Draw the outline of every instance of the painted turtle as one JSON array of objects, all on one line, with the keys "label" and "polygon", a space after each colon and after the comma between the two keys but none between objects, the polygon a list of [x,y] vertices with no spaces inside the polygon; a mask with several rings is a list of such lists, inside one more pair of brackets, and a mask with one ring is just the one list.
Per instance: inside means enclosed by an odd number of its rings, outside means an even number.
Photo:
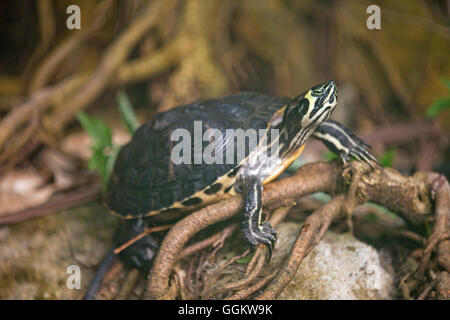
[{"label": "painted turtle", "polygon": [[[333,80],[316,86],[292,99],[275,97],[254,93],[240,93],[217,99],[202,100],[161,113],[138,129],[129,143],[123,147],[118,156],[106,195],[106,205],[112,213],[126,219],[142,218],[175,210],[190,210],[218,200],[224,196],[242,192],[245,199],[242,221],[242,230],[245,237],[252,245],[263,243],[272,248],[276,238],[275,232],[268,223],[263,223],[261,217],[261,193],[264,184],[273,180],[299,156],[308,138],[312,135],[321,140],[345,162],[351,155],[372,165],[378,161],[366,150],[369,146],[349,130],[338,123],[327,119],[337,103],[337,88]],[[258,130],[257,143],[247,143],[239,140],[238,133],[244,133],[244,138],[251,138],[248,129]],[[216,161],[207,161],[204,153],[209,146]],[[199,138],[195,134],[200,134],[200,144],[191,141]],[[174,138],[179,140],[178,144],[174,143]],[[186,148],[180,149],[182,142]],[[221,152],[221,157],[215,157]],[[203,157],[198,156],[203,152]]]},{"label": "painted turtle", "polygon": [[[263,185],[275,179],[300,155],[306,142],[311,135],[319,139],[345,162],[352,156],[373,166],[377,161],[368,151],[369,145],[359,138],[354,133],[337,122],[328,119],[337,102],[337,86],[332,80],[312,88],[294,98],[283,98],[254,93],[239,93],[216,99],[200,100],[156,115],[153,120],[141,126],[135,133],[131,141],[120,150],[106,194],[105,203],[111,213],[126,219],[136,219],[178,211],[191,211],[199,207],[219,200],[225,196],[242,193],[244,201],[241,223],[243,235],[252,246],[263,242],[271,251],[276,240],[276,232],[268,222],[263,222],[261,199]],[[258,131],[256,143],[250,143],[249,130]],[[213,155],[214,162],[204,156],[207,150]],[[244,133],[245,140],[240,141],[236,132]],[[231,130],[236,135],[226,134]],[[196,137],[200,133],[200,141]]]}]

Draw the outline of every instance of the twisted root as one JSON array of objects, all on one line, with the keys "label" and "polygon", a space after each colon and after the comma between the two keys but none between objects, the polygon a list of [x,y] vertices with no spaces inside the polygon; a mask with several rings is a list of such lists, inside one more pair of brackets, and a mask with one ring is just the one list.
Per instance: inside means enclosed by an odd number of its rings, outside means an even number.
[{"label": "twisted root", "polygon": [[[426,287],[420,299],[434,289],[442,296],[447,292],[450,251],[446,249],[449,244],[449,194],[448,183],[444,178],[433,173],[418,173],[411,177],[404,177],[395,170],[389,168],[372,170],[362,163],[353,162],[342,169],[337,163],[315,163],[305,165],[292,177],[272,183],[265,188],[263,196],[263,205],[267,208],[280,206],[309,194],[321,191],[336,195],[329,202],[316,210],[306,220],[294,244],[288,259],[278,270],[273,270],[263,279],[258,278],[265,264],[265,248],[257,248],[254,257],[247,267],[244,279],[207,292],[203,298],[210,298],[230,291],[234,291],[227,299],[246,298],[260,291],[257,299],[274,299],[280,294],[295,274],[301,262],[323,238],[332,221],[342,213],[349,215],[357,205],[370,201],[383,205],[413,223],[420,223],[433,215],[433,200],[430,195],[433,191],[435,195],[435,211],[436,221],[433,232],[423,253],[423,258],[415,277],[423,277],[423,270],[429,267],[430,254],[437,247],[437,263],[443,271],[439,273],[431,289]],[[175,287],[169,282],[173,268],[181,256],[183,248],[189,239],[198,232],[213,224],[236,215],[240,210],[243,200],[239,197],[233,197],[202,209],[188,216],[173,227],[163,242],[149,277],[146,298],[163,299],[176,297]],[[288,210],[284,209],[273,215],[271,219],[275,224],[283,220]]]}]

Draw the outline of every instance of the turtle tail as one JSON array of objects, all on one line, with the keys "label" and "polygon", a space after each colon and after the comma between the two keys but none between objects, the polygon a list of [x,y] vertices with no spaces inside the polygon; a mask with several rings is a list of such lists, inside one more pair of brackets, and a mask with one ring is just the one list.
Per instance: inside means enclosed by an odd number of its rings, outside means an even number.
[{"label": "turtle tail", "polygon": [[137,219],[133,220],[126,220],[118,226],[114,238],[115,247],[110,250],[100,264],[84,296],[83,300],[90,300],[95,299],[101,287],[104,278],[115,262],[119,258],[126,268],[135,268],[143,272],[147,272],[151,266],[158,247],[159,247],[157,242],[151,235],[147,235],[132,244],[117,254],[114,252],[115,248],[119,246],[143,232],[147,226],[143,219]]}]

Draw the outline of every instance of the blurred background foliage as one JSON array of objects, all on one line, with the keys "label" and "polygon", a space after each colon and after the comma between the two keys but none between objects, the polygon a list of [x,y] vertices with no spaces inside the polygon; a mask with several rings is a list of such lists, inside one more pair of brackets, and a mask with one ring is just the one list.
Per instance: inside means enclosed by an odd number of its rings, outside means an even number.
[{"label": "blurred background foliage", "polygon": [[[405,173],[421,170],[436,170],[449,176],[449,142],[450,114],[449,105],[450,53],[449,2],[442,0],[363,1],[341,0],[328,1],[258,0],[237,1],[201,0],[102,0],[98,1],[86,0],[0,2],[1,48],[0,69],[0,175],[19,169],[30,168],[40,175],[44,184],[58,182],[61,163],[72,162],[70,174],[77,177],[93,153],[89,139],[76,120],[76,114],[81,111],[100,118],[113,128],[108,146],[124,144],[129,138],[129,132],[121,126],[116,97],[122,89],[122,99],[129,99],[135,108],[140,123],[150,119],[157,113],[200,98],[215,97],[238,91],[252,90],[280,96],[295,96],[315,84],[331,79],[337,82],[339,90],[339,103],[333,117],[351,127],[372,144],[375,155]],[[381,30],[369,30],[366,26],[367,8],[372,3],[381,7]],[[70,30],[66,27],[67,7],[75,3],[81,8],[81,30]],[[320,145],[313,142],[305,151],[305,158],[311,160],[331,158]],[[49,153],[63,160],[54,168],[47,158]],[[54,189],[59,191],[79,185],[62,179],[67,183]]]},{"label": "blurred background foliage", "polygon": [[[346,124],[373,146],[372,152],[384,166],[392,166],[408,176],[417,171],[437,171],[450,177],[450,1],[446,0],[298,0],[36,0],[0,1],[0,239],[5,245],[0,247],[0,297],[76,297],[76,290],[67,290],[52,275],[67,276],[61,269],[76,262],[72,251],[67,252],[66,239],[73,244],[77,257],[85,261],[98,261],[107,248],[116,219],[98,213],[103,209],[97,202],[90,206],[85,203],[99,198],[120,146],[127,142],[138,124],[151,119],[157,113],[194,100],[248,90],[283,96],[295,96],[318,83],[332,79],[338,83],[339,99],[333,118]],[[398,227],[398,218],[384,208],[372,207],[354,215],[356,234],[374,244]],[[415,229],[420,236],[407,242],[388,237],[378,247],[393,247],[395,268],[409,261],[409,252],[420,258],[419,245],[429,232],[426,224]],[[330,160],[335,157],[316,141],[309,141],[301,157],[302,161]],[[366,7],[375,3],[381,7],[381,30],[368,30]],[[81,30],[69,30],[66,25],[68,6],[74,4],[81,8]],[[81,213],[67,212],[9,228],[4,226],[81,204]],[[34,294],[27,282],[41,283]],[[320,203],[330,199],[319,194]],[[341,223],[334,230],[346,230]],[[295,162],[290,173],[302,163]]]}]

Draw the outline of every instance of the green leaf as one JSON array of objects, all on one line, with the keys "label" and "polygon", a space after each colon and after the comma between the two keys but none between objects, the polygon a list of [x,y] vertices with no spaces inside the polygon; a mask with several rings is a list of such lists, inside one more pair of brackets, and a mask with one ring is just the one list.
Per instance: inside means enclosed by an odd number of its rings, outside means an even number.
[{"label": "green leaf", "polygon": [[450,79],[446,78],[441,78],[441,80],[445,86],[446,86],[449,91],[450,91]]},{"label": "green leaf", "polygon": [[104,190],[107,183],[108,178],[106,169],[108,160],[108,156],[105,155],[102,150],[96,149],[93,154],[88,163],[88,166],[91,171],[97,171],[102,179],[102,184]]},{"label": "green leaf", "polygon": [[119,152],[120,151],[122,146],[114,146],[111,151],[111,154],[108,156],[107,161],[105,167],[105,176],[103,185],[103,189],[106,190],[107,184],[111,175],[113,171],[115,161]]},{"label": "green leaf", "polygon": [[397,220],[401,219],[399,216],[385,207],[375,203],[371,202],[368,202],[364,205],[367,206],[371,206],[377,209],[378,212],[385,215],[386,216],[391,219]]},{"label": "green leaf", "polygon": [[437,116],[440,111],[450,108],[450,97],[442,97],[434,100],[430,107],[427,110],[426,114],[428,118],[433,118]]},{"label": "green leaf", "polygon": [[241,264],[246,264],[250,262],[254,255],[254,252],[251,253],[244,257],[236,260],[236,263]]},{"label": "green leaf", "polygon": [[101,177],[103,190],[106,190],[107,183],[112,170],[115,159],[120,148],[112,146],[112,140],[111,129],[100,119],[89,116],[85,113],[81,111],[76,114],[77,119],[82,127],[93,140],[93,143],[91,147],[93,154],[88,163],[88,166],[91,171],[97,171]]},{"label": "green leaf", "polygon": [[337,155],[330,151],[326,152],[323,156],[324,161],[328,162],[332,160],[337,158],[338,157]]},{"label": "green leaf", "polygon": [[432,229],[428,220],[424,220],[424,224],[426,232],[428,237],[430,237],[432,233]]},{"label": "green leaf", "polygon": [[363,220],[366,222],[376,222],[380,220],[380,219],[376,214],[372,213],[368,213],[363,216]]},{"label": "green leaf", "polygon": [[94,141],[93,147],[92,148],[96,150],[98,149],[102,149],[106,147],[112,147],[112,142],[111,129],[100,119],[88,116],[85,112],[80,111],[76,113],[76,117],[80,124],[83,128]]},{"label": "green leaf", "polygon": [[323,192],[319,192],[309,195],[314,199],[323,203],[325,203],[331,200],[331,196]]},{"label": "green leaf", "polygon": [[301,157],[292,162],[292,163],[286,170],[287,173],[295,173],[301,166],[305,164],[305,162]]},{"label": "green leaf", "polygon": [[393,161],[395,157],[396,153],[396,149],[394,148],[392,148],[388,150],[380,157],[379,158],[379,162],[385,167],[392,167]]},{"label": "green leaf", "polygon": [[117,97],[116,95],[120,115],[126,127],[130,134],[134,134],[133,133],[139,126],[139,122],[129,99],[125,92],[122,90],[117,93]]}]

